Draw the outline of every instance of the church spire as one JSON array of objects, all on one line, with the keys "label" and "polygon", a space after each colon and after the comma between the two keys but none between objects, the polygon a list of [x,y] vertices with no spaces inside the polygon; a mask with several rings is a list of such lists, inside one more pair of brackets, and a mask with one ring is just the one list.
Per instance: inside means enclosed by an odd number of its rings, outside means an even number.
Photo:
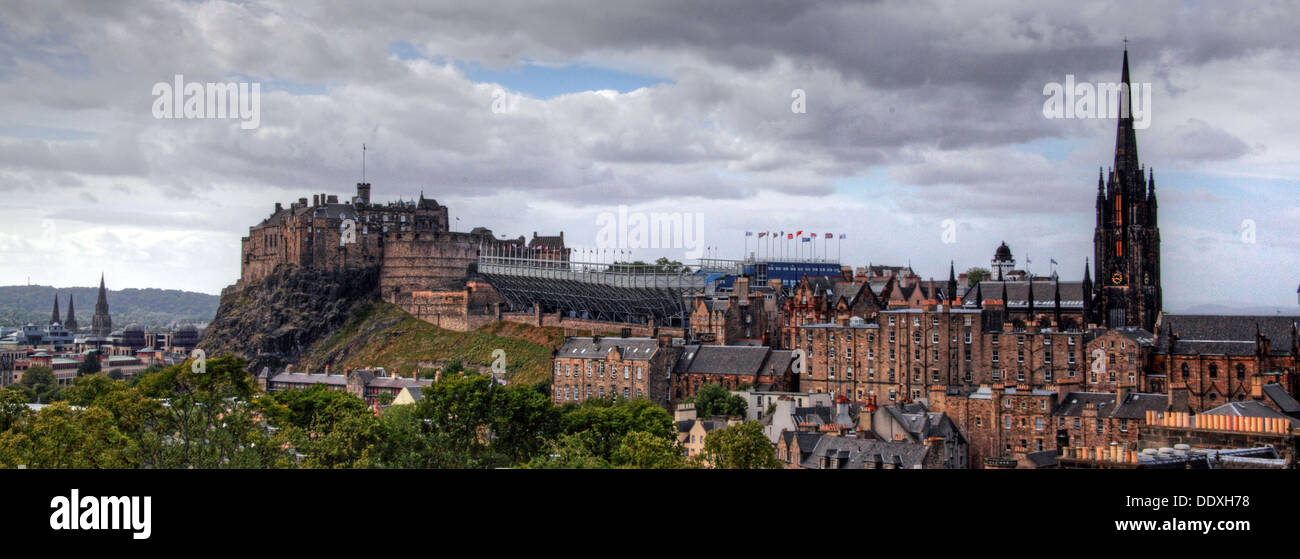
[{"label": "church spire", "polygon": [[1114,166],[1115,172],[1121,176],[1123,181],[1139,170],[1139,164],[1135,132],[1133,124],[1132,105],[1132,95],[1127,47],[1125,45],[1121,81],[1121,86]]},{"label": "church spire", "polygon": [[70,294],[67,312],[67,318],[64,320],[63,325],[67,330],[75,332],[78,328],[75,316],[74,300],[72,294]]},{"label": "church spire", "polygon": [[57,291],[55,291],[53,305],[52,317],[49,324],[55,324],[61,322],[59,306],[58,301]]},{"label": "church spire", "polygon": [[100,337],[107,337],[112,331],[111,317],[109,313],[105,284],[103,275],[101,273],[101,282],[99,287],[98,296],[92,321],[93,335]]}]

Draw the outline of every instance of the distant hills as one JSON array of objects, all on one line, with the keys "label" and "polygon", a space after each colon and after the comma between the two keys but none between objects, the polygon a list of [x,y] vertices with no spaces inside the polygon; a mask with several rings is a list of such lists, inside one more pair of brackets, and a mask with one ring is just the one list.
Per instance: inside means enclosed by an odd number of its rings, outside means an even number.
[{"label": "distant hills", "polygon": [[[211,321],[216,312],[220,298],[215,295],[169,289],[128,289],[118,290],[109,289],[107,293],[110,315],[115,329],[120,329],[134,322],[146,328],[167,328],[176,324],[189,323],[202,326]],[[81,328],[90,327],[99,287],[55,288],[51,286],[24,285],[20,286],[0,286],[0,325],[18,327],[29,322],[43,326],[49,323],[54,296],[57,290],[61,319],[66,317],[69,294],[75,299],[76,318]]]},{"label": "distant hills", "polygon": [[1202,304],[1178,309],[1165,309],[1165,311],[1174,314],[1201,315],[1218,315],[1285,316],[1300,316],[1300,306],[1261,306],[1239,305],[1209,304]]}]

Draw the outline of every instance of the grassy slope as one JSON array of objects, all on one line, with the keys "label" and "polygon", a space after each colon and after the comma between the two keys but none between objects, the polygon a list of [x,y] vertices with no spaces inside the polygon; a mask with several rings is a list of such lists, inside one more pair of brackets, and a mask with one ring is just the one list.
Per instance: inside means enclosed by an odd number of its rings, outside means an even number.
[{"label": "grassy slope", "polygon": [[420,362],[442,363],[458,357],[468,366],[475,365],[490,366],[494,349],[502,349],[506,352],[507,375],[512,383],[531,384],[550,379],[551,352],[563,341],[562,329],[550,327],[543,328],[510,322],[493,323],[471,332],[458,332],[442,329],[417,319],[390,303],[378,302],[353,315],[343,326],[328,338],[314,345],[299,363],[299,371],[308,366],[314,372],[319,372],[327,362],[333,370],[343,367],[383,367],[409,376]]}]

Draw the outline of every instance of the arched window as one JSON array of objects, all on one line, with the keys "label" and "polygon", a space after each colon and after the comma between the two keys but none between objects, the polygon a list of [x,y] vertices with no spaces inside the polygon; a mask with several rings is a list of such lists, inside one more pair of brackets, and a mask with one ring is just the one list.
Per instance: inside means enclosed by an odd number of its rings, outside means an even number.
[{"label": "arched window", "polygon": [[1236,367],[1237,380],[1244,380],[1245,376],[1245,369],[1244,364],[1239,363]]},{"label": "arched window", "polygon": [[1184,379],[1189,378],[1189,368],[1188,364],[1184,363],[1181,366],[1181,374]]}]

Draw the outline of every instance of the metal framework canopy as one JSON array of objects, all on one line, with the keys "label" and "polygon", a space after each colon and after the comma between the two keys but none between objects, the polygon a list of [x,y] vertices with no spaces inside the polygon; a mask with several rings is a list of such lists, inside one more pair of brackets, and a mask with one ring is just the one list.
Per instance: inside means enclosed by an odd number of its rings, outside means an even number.
[{"label": "metal framework canopy", "polygon": [[508,309],[514,311],[528,311],[539,305],[541,312],[559,312],[566,316],[605,321],[646,324],[652,319],[660,326],[685,327],[690,310],[688,301],[705,291],[706,280],[705,276],[684,272],[668,272],[654,265],[641,265],[575,262],[542,257],[480,256],[477,270],[505,300]]}]

